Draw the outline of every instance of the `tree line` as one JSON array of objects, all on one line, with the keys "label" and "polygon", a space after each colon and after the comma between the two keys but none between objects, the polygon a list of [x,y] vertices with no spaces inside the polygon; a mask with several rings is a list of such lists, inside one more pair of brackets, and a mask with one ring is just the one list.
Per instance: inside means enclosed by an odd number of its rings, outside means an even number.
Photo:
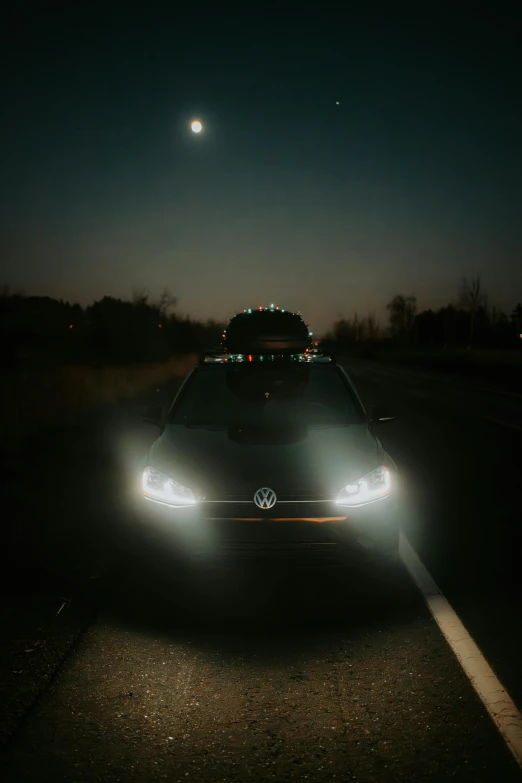
[{"label": "tree line", "polygon": [[416,296],[396,294],[387,304],[388,323],[384,328],[377,322],[374,312],[361,319],[356,313],[351,319],[338,319],[325,337],[325,342],[342,349],[358,343],[370,343],[384,340],[405,346],[448,348],[522,348],[522,305],[519,301],[508,314],[489,305],[480,277],[462,278],[455,300],[436,310],[430,309],[418,312]]},{"label": "tree line", "polygon": [[3,351],[3,368],[12,367],[25,360],[62,363],[119,364],[123,363],[163,361],[175,354],[202,350],[219,342],[223,326],[213,320],[201,321],[175,313],[177,300],[166,288],[158,299],[152,299],[147,291],[135,291],[129,300],[106,296],[86,307],[49,297],[29,296],[13,293],[5,285],[0,291],[0,323]]},{"label": "tree line", "polygon": [[[135,290],[129,300],[106,296],[85,307],[49,297],[27,296],[11,292],[6,285],[0,288],[0,330],[2,341],[3,360],[0,366],[5,369],[25,360],[51,362],[110,364],[163,361],[174,354],[205,350],[219,343],[224,325],[213,320],[202,321],[176,314],[177,300],[167,288],[154,300],[146,290]],[[356,312],[351,318],[338,319],[323,340],[337,350],[360,344],[384,342],[423,348],[522,348],[522,304],[518,302],[508,314],[489,305],[479,276],[462,280],[455,300],[442,308],[418,312],[416,296],[396,294],[387,304],[388,324],[382,327],[373,311],[361,318]]]}]

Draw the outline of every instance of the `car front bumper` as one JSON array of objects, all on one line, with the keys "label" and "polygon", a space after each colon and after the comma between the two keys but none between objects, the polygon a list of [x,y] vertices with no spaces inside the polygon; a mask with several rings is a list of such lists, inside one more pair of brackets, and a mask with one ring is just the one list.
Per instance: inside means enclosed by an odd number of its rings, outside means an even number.
[{"label": "car front bumper", "polygon": [[361,507],[345,508],[329,502],[311,503],[281,503],[270,512],[260,512],[253,503],[231,504],[203,503],[193,507],[174,508],[142,498],[139,522],[144,533],[163,545],[185,555],[192,561],[271,561],[275,560],[320,563],[328,562],[332,565],[359,565],[367,562],[396,556],[398,549],[400,513],[398,501],[392,496]]}]

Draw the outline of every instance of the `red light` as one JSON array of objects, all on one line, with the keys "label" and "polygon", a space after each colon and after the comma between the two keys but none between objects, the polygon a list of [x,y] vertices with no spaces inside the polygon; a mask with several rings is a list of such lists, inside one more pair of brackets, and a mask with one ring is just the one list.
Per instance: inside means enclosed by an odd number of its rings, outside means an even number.
[{"label": "red light", "polygon": [[251,362],[253,361],[253,355],[248,355],[248,361]]},{"label": "red light", "polygon": [[69,327],[67,328],[72,329],[73,328],[73,324],[69,324]]},{"label": "red light", "polygon": [[162,328],[162,324],[158,324],[158,328],[162,329],[160,328]]}]

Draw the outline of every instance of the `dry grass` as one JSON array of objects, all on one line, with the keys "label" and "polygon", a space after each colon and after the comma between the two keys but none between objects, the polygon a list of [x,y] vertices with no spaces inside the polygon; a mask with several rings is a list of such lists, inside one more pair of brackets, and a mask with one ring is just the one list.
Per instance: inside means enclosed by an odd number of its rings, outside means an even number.
[{"label": "dry grass", "polygon": [[195,364],[197,357],[191,354],[174,358],[164,363],[106,367],[72,366],[49,368],[39,368],[27,367],[3,376],[0,385],[0,436],[3,447],[18,442],[33,432],[70,424],[87,412],[109,405],[116,405],[127,399],[136,398],[174,377],[183,377]]}]

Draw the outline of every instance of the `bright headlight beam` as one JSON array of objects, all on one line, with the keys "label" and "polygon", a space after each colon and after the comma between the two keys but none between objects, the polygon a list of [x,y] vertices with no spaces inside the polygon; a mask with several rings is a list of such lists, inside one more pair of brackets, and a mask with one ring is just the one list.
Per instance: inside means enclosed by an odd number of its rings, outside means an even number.
[{"label": "bright headlight beam", "polygon": [[193,493],[190,489],[177,482],[154,468],[147,466],[144,470],[142,476],[142,489],[144,496],[152,500],[166,504],[173,507],[184,507],[196,505],[197,502]]},{"label": "bright headlight beam", "polygon": [[389,470],[386,466],[381,466],[352,484],[347,485],[339,492],[335,501],[337,505],[354,507],[364,505],[383,498],[387,496],[390,492],[391,486],[391,475]]}]

